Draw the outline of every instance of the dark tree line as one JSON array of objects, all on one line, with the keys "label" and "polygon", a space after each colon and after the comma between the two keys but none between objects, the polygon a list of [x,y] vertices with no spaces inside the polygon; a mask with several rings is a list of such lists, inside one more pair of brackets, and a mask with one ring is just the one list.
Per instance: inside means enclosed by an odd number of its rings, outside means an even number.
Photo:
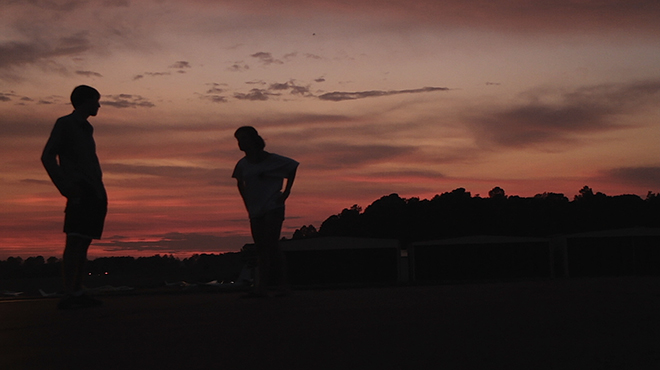
[{"label": "dark tree line", "polygon": [[61,260],[55,257],[51,257],[46,260],[41,256],[37,256],[35,257],[30,257],[24,260],[20,257],[10,257],[6,260],[0,262],[0,279],[16,277],[36,277],[59,276],[61,273]]},{"label": "dark tree line", "polygon": [[[491,190],[487,198],[476,196],[462,188],[437,195],[431,199],[402,198],[397,194],[383,196],[364,209],[355,205],[327,218],[318,230],[312,225],[304,226],[294,232],[293,239],[321,236],[339,236],[388,238],[400,240],[403,245],[411,242],[474,235],[491,235],[544,237],[561,234],[634,227],[660,227],[660,195],[649,192],[644,200],[636,195],[607,196],[586,186],[571,200],[559,193],[542,193],[530,198],[507,196],[504,190],[498,187]],[[190,279],[196,281],[222,280],[235,278],[248,257],[244,251],[235,253],[197,255],[181,260],[170,255],[157,255],[150,257],[104,257],[89,261],[86,267],[92,275],[106,274],[175,276],[179,279]],[[0,279],[31,277],[55,277],[61,275],[61,262],[58,258],[37,256],[28,258],[12,257],[0,262]]]},{"label": "dark tree line", "polygon": [[[239,253],[225,253],[221,254],[197,254],[182,260],[170,255],[157,255],[149,257],[103,257],[88,261],[85,267],[91,275],[102,275],[107,273],[114,275],[147,276],[175,277],[179,279],[187,279],[195,281],[226,280],[234,279],[238,275],[243,264],[243,256]],[[61,275],[61,260],[55,257],[51,257],[46,260],[41,256],[28,258],[24,260],[19,257],[10,257],[4,261],[0,261],[0,279],[42,277],[57,277]]]},{"label": "dark tree line", "polygon": [[531,197],[507,196],[502,188],[496,187],[489,192],[488,198],[473,196],[463,188],[440,194],[429,200],[416,198],[402,198],[397,194],[383,196],[364,209],[355,205],[327,218],[318,229],[311,225],[300,228],[294,234],[294,239],[322,236],[338,236],[388,238],[397,239],[405,244],[411,242],[474,235],[491,235],[544,237],[561,234],[634,227],[660,227],[660,195],[649,192],[645,200],[636,195],[607,196],[586,186],[571,200],[561,193],[542,193]]}]

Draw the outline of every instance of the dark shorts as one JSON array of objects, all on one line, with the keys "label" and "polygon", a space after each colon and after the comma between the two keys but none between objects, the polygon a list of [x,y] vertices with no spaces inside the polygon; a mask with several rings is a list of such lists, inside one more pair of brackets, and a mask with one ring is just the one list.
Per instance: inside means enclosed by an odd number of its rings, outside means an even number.
[{"label": "dark shorts", "polygon": [[103,231],[104,222],[107,212],[107,198],[99,199],[91,189],[85,189],[81,198],[73,199],[68,199],[65,211],[64,231],[67,235],[72,234],[87,237],[94,239],[100,239]]}]

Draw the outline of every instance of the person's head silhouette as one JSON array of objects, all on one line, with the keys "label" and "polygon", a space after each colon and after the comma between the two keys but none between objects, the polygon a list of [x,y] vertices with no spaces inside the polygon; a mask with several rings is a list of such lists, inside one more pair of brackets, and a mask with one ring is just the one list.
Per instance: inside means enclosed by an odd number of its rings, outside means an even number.
[{"label": "person's head silhouette", "polygon": [[86,117],[91,116],[96,116],[100,107],[100,93],[95,88],[85,85],[81,85],[76,87],[75,87],[71,94],[70,99],[72,104],[77,112]]},{"label": "person's head silhouette", "polygon": [[265,142],[254,127],[250,126],[242,126],[236,130],[234,136],[238,141],[239,149],[247,154],[254,154],[263,151],[265,147]]}]

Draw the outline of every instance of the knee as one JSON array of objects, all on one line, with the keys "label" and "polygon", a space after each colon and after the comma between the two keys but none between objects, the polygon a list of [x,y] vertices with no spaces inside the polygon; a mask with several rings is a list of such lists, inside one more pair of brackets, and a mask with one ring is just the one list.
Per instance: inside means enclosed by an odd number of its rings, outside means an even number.
[{"label": "knee", "polygon": [[88,248],[91,243],[91,239],[70,235],[68,235],[66,241],[65,254],[69,253],[72,254],[79,254],[81,253],[86,254]]}]

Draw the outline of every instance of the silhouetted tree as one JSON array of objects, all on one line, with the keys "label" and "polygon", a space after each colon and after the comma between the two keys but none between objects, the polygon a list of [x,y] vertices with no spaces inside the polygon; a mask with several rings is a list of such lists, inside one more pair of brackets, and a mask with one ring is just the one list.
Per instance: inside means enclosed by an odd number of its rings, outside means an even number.
[{"label": "silhouetted tree", "polygon": [[313,237],[318,236],[318,232],[314,226],[312,225],[307,226],[303,225],[300,229],[295,230],[295,231],[292,236],[292,239],[300,239],[309,238]]},{"label": "silhouetted tree", "polygon": [[584,186],[571,202],[563,193],[544,192],[531,198],[507,196],[503,188],[495,187],[489,193],[489,198],[474,197],[462,187],[436,196],[430,200],[415,198],[406,199],[394,194],[382,197],[367,207],[364,212],[356,205],[326,219],[317,233],[323,236],[347,236],[393,238],[405,243],[415,241],[473,235],[548,236],[559,234],[638,226],[660,227],[660,197],[649,191],[645,201],[635,195],[623,195],[612,197]]},{"label": "silhouetted tree", "polygon": [[[503,189],[496,187],[489,193],[489,198],[474,197],[462,187],[435,196],[431,199],[403,198],[395,193],[377,199],[363,211],[357,204],[327,218],[318,230],[312,225],[304,226],[294,232],[294,239],[318,236],[345,236],[399,239],[403,244],[411,242],[474,235],[537,236],[542,237],[560,234],[641,226],[648,227],[660,227],[660,195],[649,191],[645,199],[631,194],[608,196],[585,185],[571,202],[564,194],[545,192],[530,198],[506,195]],[[94,273],[130,274],[146,276],[167,276],[183,279],[206,281],[214,279],[225,280],[237,276],[250,253],[250,245],[246,245],[240,253],[208,254],[197,254],[183,260],[170,255],[157,255],[150,257],[104,257],[88,262],[88,269]],[[27,276],[58,276],[60,269],[60,259],[53,257],[46,259],[38,255],[24,260],[20,257],[12,257],[0,262],[0,279]]]},{"label": "silhouetted tree", "polygon": [[494,187],[494,188],[490,190],[488,194],[489,196],[489,198],[496,199],[501,199],[506,198],[505,190],[499,187]]},{"label": "silhouetted tree", "polygon": [[[179,280],[207,282],[214,279],[227,281],[235,279],[243,266],[242,253],[229,252],[221,254],[196,254],[189,258],[181,260],[171,255],[157,255],[149,257],[102,257],[89,261],[86,265],[87,271],[93,275],[102,276],[108,275],[114,277],[146,278],[159,284],[164,280],[174,281]],[[0,261],[0,278],[43,277],[57,277],[61,275],[61,260],[55,257],[51,257],[46,260],[40,256],[27,258],[24,262],[20,257],[10,257],[4,261]]]},{"label": "silhouetted tree", "polygon": [[360,231],[359,218],[362,208],[355,203],[351,208],[345,209],[338,215],[331,216],[323,222],[319,231],[319,235],[348,236],[358,236],[362,235]]}]

